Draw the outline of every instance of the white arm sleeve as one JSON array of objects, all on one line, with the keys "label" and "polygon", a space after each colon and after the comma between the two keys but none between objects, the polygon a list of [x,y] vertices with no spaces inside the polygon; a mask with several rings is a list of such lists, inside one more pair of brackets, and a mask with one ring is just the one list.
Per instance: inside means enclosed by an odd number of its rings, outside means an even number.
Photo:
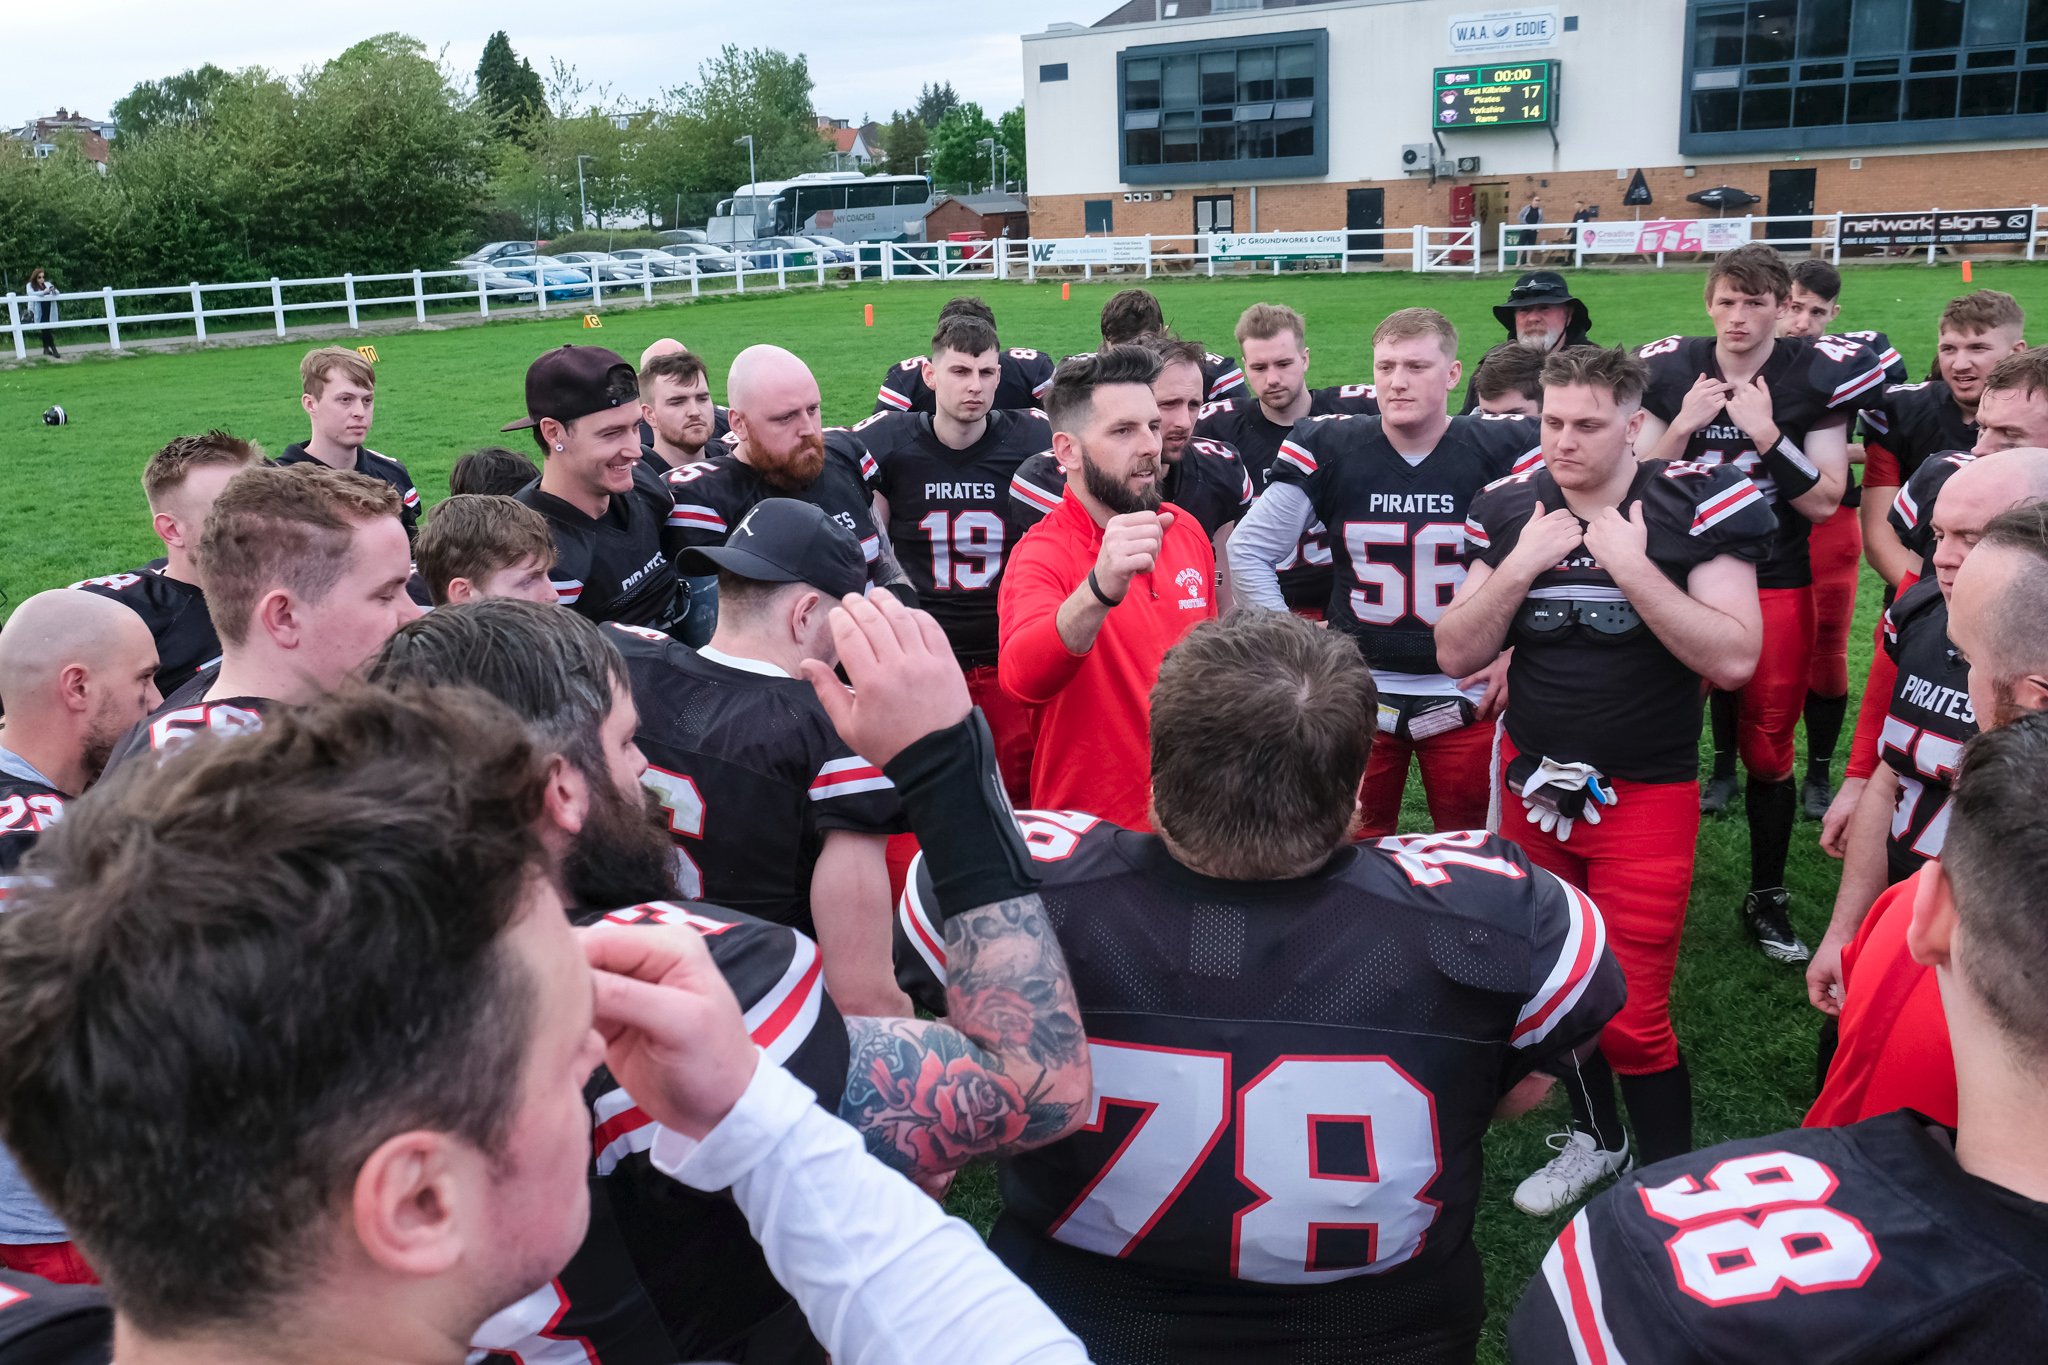
[{"label": "white arm sleeve", "polygon": [[1293,484],[1273,483],[1259,497],[1228,539],[1227,552],[1231,587],[1235,601],[1281,611],[1288,609],[1277,578],[1277,567],[1295,551],[1303,534],[1314,524],[1314,508],[1305,492]]},{"label": "white arm sleeve", "polygon": [[1087,1353],[1044,1304],[1001,1265],[971,1228],[866,1152],[855,1130],[818,1107],[814,1094],[779,1066],[763,1061],[738,1105],[699,1143],[662,1128],[649,1155],[654,1166],[684,1184],[706,1192],[729,1187],[778,1281],[792,1294],[836,1365],[928,1365],[937,1360],[975,1361],[979,1365],[1086,1365]]}]

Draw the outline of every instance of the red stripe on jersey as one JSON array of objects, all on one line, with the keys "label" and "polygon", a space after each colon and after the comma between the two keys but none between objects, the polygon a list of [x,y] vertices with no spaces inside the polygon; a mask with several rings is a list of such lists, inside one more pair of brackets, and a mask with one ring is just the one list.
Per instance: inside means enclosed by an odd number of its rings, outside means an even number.
[{"label": "red stripe on jersey", "polygon": [[947,954],[942,942],[934,936],[934,928],[930,924],[916,895],[914,884],[906,884],[901,907],[901,920],[924,947],[927,960],[942,969],[947,961]]},{"label": "red stripe on jersey", "polygon": [[1235,367],[1218,376],[1210,385],[1208,391],[1208,398],[1213,402],[1223,393],[1243,382],[1243,375],[1241,367]]},{"label": "red stripe on jersey", "polygon": [[822,955],[813,951],[811,962],[797,982],[790,988],[783,1000],[750,1036],[753,1042],[764,1050],[770,1048],[803,1010],[809,998],[817,988],[822,970]]},{"label": "red stripe on jersey", "polygon": [[1597,910],[1573,887],[1558,881],[1566,896],[1577,939],[1576,951],[1564,979],[1556,984],[1541,1005],[1521,1020],[1511,1032],[1510,1043],[1542,1028],[1553,1015],[1577,999],[1581,985],[1593,968],[1604,942],[1604,937]]},{"label": "red stripe on jersey", "polygon": [[1607,1351],[1605,1325],[1593,1303],[1593,1290],[1589,1287],[1581,1255],[1590,1255],[1590,1247],[1581,1247],[1582,1214],[1567,1224],[1557,1240],[1562,1259],[1562,1269],[1569,1296],[1570,1325],[1574,1330],[1575,1343],[1582,1348],[1589,1365],[1619,1365]]},{"label": "red stripe on jersey", "polygon": [[1746,482],[1697,507],[1691,530],[1695,532],[1703,529],[1742,506],[1751,499],[1761,497],[1761,493],[1753,483]]},{"label": "red stripe on jersey", "polygon": [[809,787],[812,792],[841,785],[850,782],[882,778],[884,774],[878,767],[855,760],[839,760],[827,764]]},{"label": "red stripe on jersey", "polygon": [[902,411],[909,411],[912,405],[910,400],[903,395],[885,386],[879,389],[877,397],[878,401]]},{"label": "red stripe on jersey", "polygon": [[1290,440],[1282,442],[1277,454],[1277,458],[1287,460],[1305,474],[1313,475],[1318,467],[1316,460],[1310,453]]},{"label": "red stripe on jersey", "polygon": [[668,524],[722,532],[727,530],[727,524],[723,518],[708,512],[687,511],[677,507],[668,518]]},{"label": "red stripe on jersey", "polygon": [[1837,388],[1830,406],[1838,406],[1845,401],[1858,395],[1883,382],[1885,375],[1882,365],[1846,382]]},{"label": "red stripe on jersey", "polygon": [[621,1111],[595,1129],[593,1151],[600,1153],[618,1139],[654,1122],[650,1117],[636,1105]]}]

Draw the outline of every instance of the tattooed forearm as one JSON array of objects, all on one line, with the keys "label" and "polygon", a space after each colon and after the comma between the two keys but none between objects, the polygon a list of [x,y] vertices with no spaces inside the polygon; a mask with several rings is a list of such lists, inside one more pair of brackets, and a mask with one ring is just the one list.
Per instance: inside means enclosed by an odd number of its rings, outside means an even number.
[{"label": "tattooed forearm", "polygon": [[851,1056],[840,1116],[863,1132],[871,1153],[898,1169],[927,1175],[954,1169],[977,1157],[1026,1150],[1066,1135],[1083,1119],[1092,1084],[1087,1045],[1065,962],[1038,897],[1029,896],[977,908],[946,923],[949,1021],[849,1018]]}]

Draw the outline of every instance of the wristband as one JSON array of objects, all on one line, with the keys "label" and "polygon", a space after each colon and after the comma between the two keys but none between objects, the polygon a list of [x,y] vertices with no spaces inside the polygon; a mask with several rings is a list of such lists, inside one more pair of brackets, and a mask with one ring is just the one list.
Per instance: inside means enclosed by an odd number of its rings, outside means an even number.
[{"label": "wristband", "polygon": [[1789,436],[1782,436],[1777,444],[1770,449],[1760,453],[1760,461],[1770,474],[1776,486],[1781,501],[1791,502],[1815,487],[1821,480],[1820,471],[1807,458]]},{"label": "wristband", "polygon": [[934,892],[934,909],[941,925],[948,916],[1032,893],[1041,882],[1002,784],[992,733],[978,708],[961,722],[915,741],[884,766],[884,772],[896,788],[914,833],[918,836]]},{"label": "wristband", "polygon": [[1122,598],[1112,599],[1106,594],[1098,582],[1094,569],[1090,568],[1086,579],[1087,585],[1098,601],[1107,608],[1113,608],[1121,603]]}]

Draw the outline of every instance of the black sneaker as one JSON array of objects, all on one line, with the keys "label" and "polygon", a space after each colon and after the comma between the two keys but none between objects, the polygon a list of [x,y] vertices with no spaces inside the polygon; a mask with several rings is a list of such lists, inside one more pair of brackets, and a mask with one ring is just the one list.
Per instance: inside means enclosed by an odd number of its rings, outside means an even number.
[{"label": "black sneaker", "polygon": [[1702,814],[1717,815],[1726,811],[1739,791],[1737,779],[1731,775],[1725,777],[1713,776],[1703,785],[1700,806]]},{"label": "black sneaker", "polygon": [[1746,897],[1742,909],[1744,927],[1766,956],[1774,961],[1794,965],[1808,962],[1811,956],[1810,950],[1790,924],[1788,915],[1789,893],[1782,888],[1750,891]]},{"label": "black sneaker", "polygon": [[1805,819],[1817,821],[1824,819],[1833,798],[1833,792],[1825,776],[1816,778],[1809,778],[1803,782],[1800,791],[1800,810]]}]

